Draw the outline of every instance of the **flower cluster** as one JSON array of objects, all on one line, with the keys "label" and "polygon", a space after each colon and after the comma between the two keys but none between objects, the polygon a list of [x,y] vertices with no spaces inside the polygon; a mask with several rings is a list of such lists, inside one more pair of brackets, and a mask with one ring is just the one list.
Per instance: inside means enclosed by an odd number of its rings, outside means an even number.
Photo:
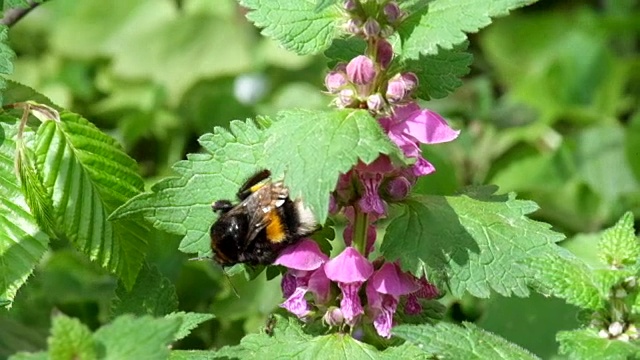
[{"label": "flower cluster", "polygon": [[370,260],[377,236],[376,221],[387,216],[387,203],[402,201],[410,192],[418,177],[430,174],[435,171],[434,166],[422,156],[420,145],[448,142],[457,138],[459,132],[452,129],[440,115],[418,105],[414,96],[420,81],[413,72],[390,72],[395,50],[387,39],[406,15],[395,1],[383,0],[374,1],[346,0],[343,4],[346,31],[363,39],[368,44],[365,54],[357,56],[348,62],[337,64],[326,76],[325,83],[328,93],[334,96],[333,104],[339,108],[366,109],[375,117],[389,138],[413,163],[408,168],[396,165],[386,156],[382,155],[370,164],[360,163],[345,174],[341,175],[331,199],[330,210],[334,214],[342,211],[349,221],[343,233],[346,248],[332,260],[321,251],[314,241],[306,239],[284,250],[275,263],[288,268],[281,283],[286,300],[281,306],[300,318],[322,317],[325,323],[331,326],[348,326],[352,328],[371,322],[380,336],[389,338],[395,315],[400,303],[406,314],[419,314],[422,310],[420,299],[436,298],[440,292],[425,278],[418,278],[401,270],[398,262],[389,262],[382,258]]}]

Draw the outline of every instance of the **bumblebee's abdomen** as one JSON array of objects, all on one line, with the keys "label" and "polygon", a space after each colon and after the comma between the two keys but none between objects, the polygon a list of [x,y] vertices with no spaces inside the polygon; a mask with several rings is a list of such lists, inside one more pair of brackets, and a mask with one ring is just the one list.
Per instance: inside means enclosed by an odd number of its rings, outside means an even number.
[{"label": "bumblebee's abdomen", "polygon": [[266,228],[266,236],[269,242],[276,243],[280,243],[286,240],[287,236],[285,226],[281,218],[279,211],[274,209],[268,214],[269,223]]}]

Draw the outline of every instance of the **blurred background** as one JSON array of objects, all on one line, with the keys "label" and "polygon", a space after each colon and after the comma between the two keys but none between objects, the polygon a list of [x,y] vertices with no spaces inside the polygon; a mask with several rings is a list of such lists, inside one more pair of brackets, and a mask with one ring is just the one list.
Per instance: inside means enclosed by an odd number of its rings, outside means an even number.
[{"label": "blurred background", "polygon": [[[437,173],[419,181],[416,192],[447,195],[471,184],[497,184],[501,193],[515,191],[520,198],[534,200],[541,207],[533,216],[567,235],[562,245],[589,261],[594,260],[597,231],[612,224],[628,209],[640,218],[640,6],[636,0],[567,1],[542,0],[494,23],[469,39],[474,62],[462,86],[445,99],[434,99],[423,104],[443,114],[463,135],[453,143],[424,148],[425,157],[437,166]],[[13,79],[36,89],[61,106],[77,112],[120,141],[128,153],[137,160],[148,186],[172,173],[171,165],[189,153],[199,152],[198,137],[232,120],[272,114],[291,107],[326,109],[331,99],[321,92],[327,62],[322,55],[301,57],[280,49],[244,18],[244,11],[234,0],[116,0],[108,1],[72,0],[49,0],[30,13],[9,31],[10,45],[17,54]],[[21,350],[34,351],[45,347],[52,312],[60,311],[78,318],[94,330],[108,320],[108,311],[117,281],[64,243],[58,242],[20,292],[11,311],[0,310],[0,359]],[[177,250],[180,237],[158,232],[154,234],[148,261],[176,286],[181,311],[213,312],[217,318],[202,325],[176,347],[192,349],[217,347],[237,343],[245,333],[257,331],[280,301],[279,281],[266,282],[263,276],[250,283],[241,276],[231,278],[241,297],[236,297],[219,269],[208,262],[193,262]],[[546,359],[556,356],[555,332],[578,327],[577,308],[536,295],[526,299],[495,297],[489,300],[444,298],[450,321],[472,321],[521,345]]]}]

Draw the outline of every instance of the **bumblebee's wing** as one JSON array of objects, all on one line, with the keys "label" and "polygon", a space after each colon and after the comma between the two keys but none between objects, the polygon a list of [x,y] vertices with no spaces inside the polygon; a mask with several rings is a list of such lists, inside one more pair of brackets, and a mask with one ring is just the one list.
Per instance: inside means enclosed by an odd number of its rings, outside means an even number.
[{"label": "bumblebee's wing", "polygon": [[255,240],[257,236],[264,228],[268,226],[271,221],[271,212],[282,205],[288,196],[288,191],[281,182],[276,183],[268,183],[257,190],[244,200],[238,205],[239,211],[243,211],[249,216],[249,230],[246,241],[245,246]]}]

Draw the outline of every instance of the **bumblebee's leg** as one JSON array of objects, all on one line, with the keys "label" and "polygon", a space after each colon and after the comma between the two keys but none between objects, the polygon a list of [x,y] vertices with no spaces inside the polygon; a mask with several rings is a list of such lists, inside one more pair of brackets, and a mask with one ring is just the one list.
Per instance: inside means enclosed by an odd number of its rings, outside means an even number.
[{"label": "bumblebee's leg", "polygon": [[233,207],[232,203],[228,200],[220,200],[216,201],[211,205],[213,212],[216,212],[225,213],[232,209]]},{"label": "bumblebee's leg", "polygon": [[270,170],[265,169],[258,172],[252,176],[242,185],[237,194],[237,197],[241,200],[243,200],[250,196],[256,190],[251,188],[272,176],[271,175]]}]

